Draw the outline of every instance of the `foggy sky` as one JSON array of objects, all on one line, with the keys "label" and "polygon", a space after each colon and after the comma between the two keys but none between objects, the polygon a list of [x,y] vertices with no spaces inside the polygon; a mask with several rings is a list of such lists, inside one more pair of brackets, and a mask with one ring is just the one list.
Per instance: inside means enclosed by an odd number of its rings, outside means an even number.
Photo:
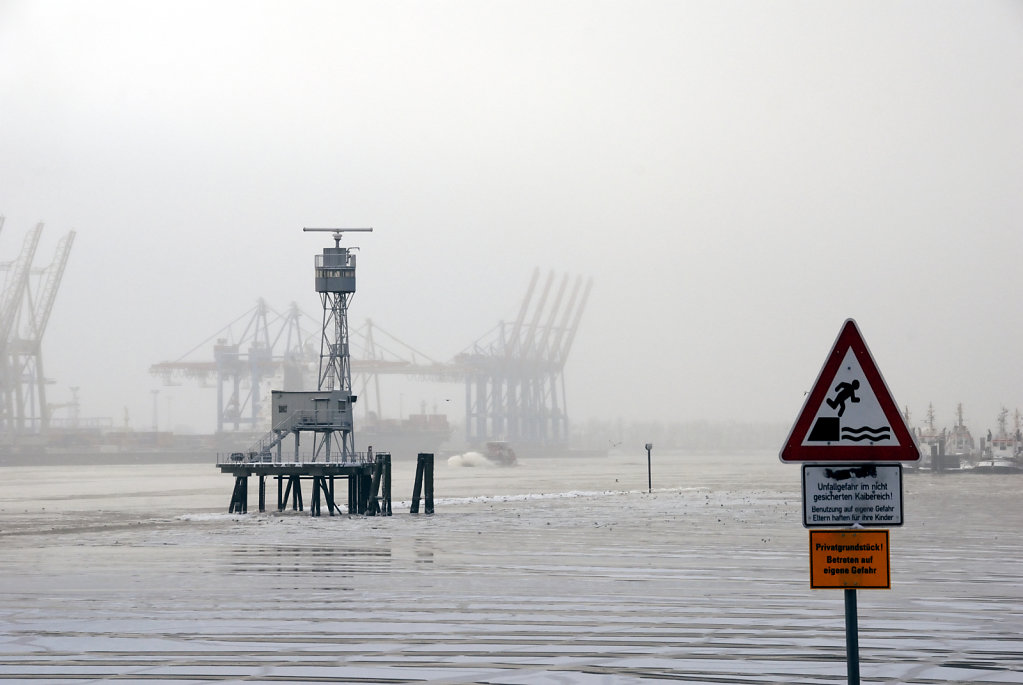
[{"label": "foggy sky", "polygon": [[[359,237],[359,290],[349,311],[353,325],[370,318],[435,359],[448,360],[501,320],[513,321],[534,267],[593,278],[593,291],[566,369],[571,417],[792,422],[845,318],[855,317],[898,403],[921,419],[932,401],[940,425],[949,425],[959,401],[975,434],[994,426],[999,407],[1023,408],[1019,339],[1023,328],[1023,4],[1016,2],[181,2],[0,2],[0,213],[8,218],[0,237],[0,262],[13,260],[27,231],[40,220],[48,226],[36,265],[47,264],[61,234],[79,232],[43,346],[52,402],[66,400],[69,386],[81,387],[82,416],[106,416],[147,429],[152,421],[153,362],[175,359],[264,298],[278,310],[293,302],[317,316],[311,260],[330,240],[301,232],[303,226],[374,226],[376,232]],[[163,389],[159,403],[173,423],[211,430],[215,393],[184,386]],[[459,385],[440,389],[408,381],[400,391],[404,413],[415,404],[465,396]]]}]

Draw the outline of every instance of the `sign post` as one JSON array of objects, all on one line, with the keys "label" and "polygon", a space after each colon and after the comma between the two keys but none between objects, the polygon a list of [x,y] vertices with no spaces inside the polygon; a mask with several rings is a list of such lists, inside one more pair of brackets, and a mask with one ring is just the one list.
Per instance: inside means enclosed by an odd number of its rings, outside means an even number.
[{"label": "sign post", "polygon": [[803,463],[803,526],[839,526],[843,529],[810,530],[810,587],[844,589],[848,685],[859,685],[857,589],[890,589],[889,530],[866,530],[872,526],[901,526],[903,521],[901,461],[918,461],[921,454],[853,319],[846,320],[778,456],[783,463]]},{"label": "sign post", "polygon": [[860,685],[859,668],[857,603],[856,590],[851,588],[844,589],[845,609],[846,646],[847,652],[847,681],[849,685]]},{"label": "sign post", "polygon": [[842,530],[810,530],[811,588],[840,588],[844,590],[848,684],[859,685],[858,623],[856,589],[890,589],[889,550],[889,530],[846,529]]}]

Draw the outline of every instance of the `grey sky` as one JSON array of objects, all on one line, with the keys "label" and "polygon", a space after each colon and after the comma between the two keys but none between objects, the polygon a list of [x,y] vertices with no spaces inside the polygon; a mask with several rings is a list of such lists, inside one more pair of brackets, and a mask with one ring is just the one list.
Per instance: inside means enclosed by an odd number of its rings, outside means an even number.
[{"label": "grey sky", "polygon": [[[39,262],[47,261],[60,234],[79,231],[46,340],[46,370],[57,402],[71,385],[81,387],[83,415],[122,418],[126,406],[137,428],[150,424],[153,362],[177,357],[264,297],[279,310],[293,302],[316,314],[311,259],[328,241],[301,232],[302,225],[373,225],[375,233],[360,237],[360,281],[350,317],[373,320],[435,358],[448,359],[501,319],[513,319],[534,267],[593,277],[594,288],[567,368],[572,417],[792,421],[844,319],[855,317],[897,401],[921,419],[930,401],[946,425],[960,400],[976,433],[994,425],[999,406],[1023,407],[1023,379],[1017,342],[1023,329],[1023,4],[1016,2],[220,2],[0,2],[0,212],[8,217],[0,239],[0,262],[13,259],[24,233],[41,219],[48,227]],[[171,388],[175,422],[211,428],[212,391]],[[445,391],[408,383],[403,402],[432,401]]]}]

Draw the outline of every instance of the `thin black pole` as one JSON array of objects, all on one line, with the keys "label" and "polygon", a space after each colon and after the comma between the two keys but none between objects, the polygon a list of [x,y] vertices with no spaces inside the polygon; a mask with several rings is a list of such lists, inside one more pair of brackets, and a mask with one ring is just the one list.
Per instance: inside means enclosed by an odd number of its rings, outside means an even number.
[{"label": "thin black pole", "polygon": [[857,601],[855,589],[846,588],[844,592],[845,596],[845,611],[847,658],[848,685],[859,685],[860,681],[859,672]]},{"label": "thin black pole", "polygon": [[648,442],[645,446],[647,452],[648,460],[648,493],[652,493],[652,477],[651,454],[652,444]]}]

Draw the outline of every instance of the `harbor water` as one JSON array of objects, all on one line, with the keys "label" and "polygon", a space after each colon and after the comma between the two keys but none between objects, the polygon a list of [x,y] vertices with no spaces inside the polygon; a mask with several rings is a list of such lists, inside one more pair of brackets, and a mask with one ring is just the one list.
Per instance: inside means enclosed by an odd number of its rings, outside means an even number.
[{"label": "harbor water", "polygon": [[[435,515],[408,514],[416,463],[394,463],[392,517],[308,516],[308,512],[227,514],[233,481],[209,464],[6,467],[0,473],[0,680],[78,683],[108,680],[145,683],[246,682],[642,683],[843,683],[846,677],[843,592],[809,588],[808,533],[802,525],[799,467],[779,463],[776,453],[662,454],[654,446],[651,493],[645,450],[610,456],[521,459],[518,466],[502,468],[473,459],[437,460]],[[1019,506],[1023,475],[905,473],[905,526],[891,530],[891,589],[858,591],[861,674],[864,683],[1023,683],[1023,506]]]}]

